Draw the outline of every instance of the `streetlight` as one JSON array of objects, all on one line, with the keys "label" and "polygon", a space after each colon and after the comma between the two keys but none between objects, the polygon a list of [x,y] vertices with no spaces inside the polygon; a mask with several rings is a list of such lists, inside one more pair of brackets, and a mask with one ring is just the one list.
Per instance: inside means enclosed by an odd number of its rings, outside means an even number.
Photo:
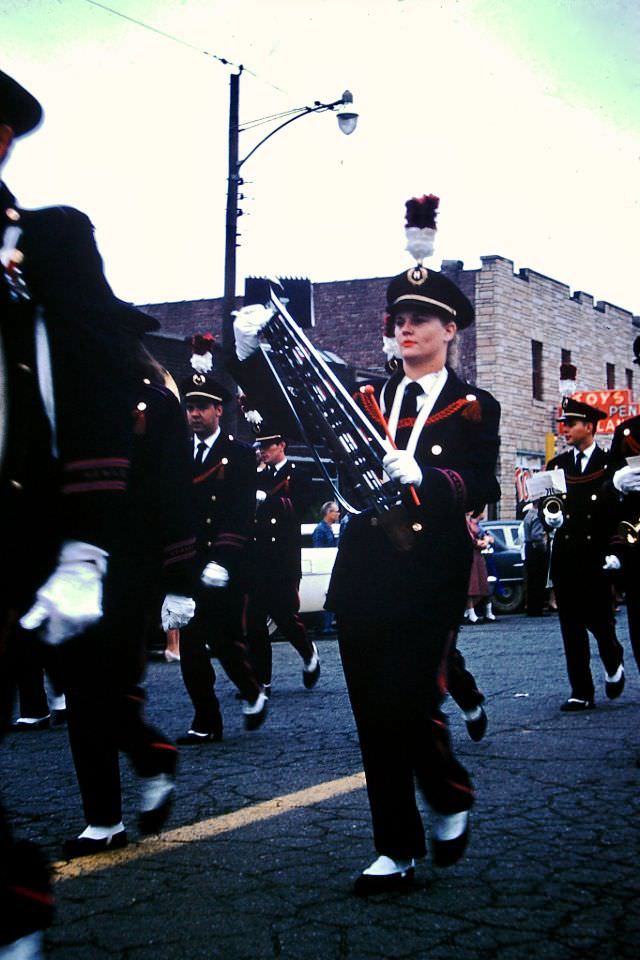
[{"label": "streetlight", "polygon": [[346,135],[351,134],[356,128],[358,116],[353,107],[353,97],[350,91],[345,90],[341,98],[331,103],[314,102],[313,106],[304,106],[268,133],[243,158],[239,160],[239,82],[243,67],[239,67],[239,72],[230,76],[230,87],[228,177],[226,216],[224,286],[223,305],[222,344],[225,361],[233,355],[234,347],[233,320],[232,313],[235,303],[237,231],[239,188],[242,182],[240,171],[245,162],[268,140],[278,132],[296,120],[313,113],[328,111],[336,111],[339,128]]}]

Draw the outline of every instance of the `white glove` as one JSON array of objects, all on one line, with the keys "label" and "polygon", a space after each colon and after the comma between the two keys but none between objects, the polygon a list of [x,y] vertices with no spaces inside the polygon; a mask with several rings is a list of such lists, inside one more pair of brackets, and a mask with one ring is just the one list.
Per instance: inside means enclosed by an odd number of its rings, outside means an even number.
[{"label": "white glove", "polygon": [[562,511],[554,512],[547,511],[547,508],[543,508],[543,513],[544,521],[548,527],[554,530],[558,529],[564,524],[564,515]]},{"label": "white glove", "polygon": [[637,470],[627,465],[616,471],[613,477],[613,483],[617,490],[624,494],[640,492],[640,470]]},{"label": "white glove", "polygon": [[206,566],[201,576],[201,580],[204,585],[208,587],[225,587],[229,580],[229,574],[226,568],[214,561],[210,561]]},{"label": "white glove", "polygon": [[392,450],[383,458],[383,464],[385,471],[390,478],[399,482],[404,485],[412,485],[418,488],[422,482],[423,477],[422,472],[417,462],[413,456],[405,450]]},{"label": "white glove", "polygon": [[103,578],[106,573],[108,554],[97,546],[77,541],[65,541],[59,554],[57,567],[45,584],[38,589],[33,607],[20,619],[21,626],[28,631],[43,627],[42,638],[47,644],[57,645],[81,633],[102,618]]},{"label": "white glove", "polygon": [[195,612],[195,601],[189,597],[168,593],[164,600],[161,611],[161,619],[162,627],[165,632],[171,629],[179,629],[187,625],[193,617]]},{"label": "white glove", "polygon": [[620,559],[615,555],[607,555],[602,569],[606,571],[619,571],[622,566]]},{"label": "white glove", "polygon": [[265,491],[257,488],[256,493],[256,501],[259,503],[265,502],[267,495]]},{"label": "white glove", "polygon": [[234,329],[236,353],[240,361],[247,359],[258,349],[258,334],[274,315],[275,311],[273,307],[259,304],[253,304],[234,312],[236,318],[234,322]]}]

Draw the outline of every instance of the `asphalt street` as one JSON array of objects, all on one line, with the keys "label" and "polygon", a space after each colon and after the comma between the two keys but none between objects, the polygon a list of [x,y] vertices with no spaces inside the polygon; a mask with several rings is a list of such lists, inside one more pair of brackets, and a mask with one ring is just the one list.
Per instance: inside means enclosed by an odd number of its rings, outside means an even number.
[{"label": "asphalt street", "polygon": [[[334,639],[319,641],[323,672],[315,691],[303,690],[299,658],[287,644],[274,646],[274,692],[266,725],[256,732],[245,732],[232,685],[221,675],[218,687],[225,719],[225,741],[182,750],[176,807],[164,835],[139,842],[135,831],[137,784],[123,761],[126,821],[132,843],[122,852],[66,863],[59,861],[61,841],[80,832],[83,822],[64,728],[7,736],[0,752],[2,790],[18,834],[43,842],[55,862],[57,916],[46,942],[52,960],[272,960],[379,960],[393,957],[414,960],[557,960],[638,958],[640,947],[640,770],[634,765],[640,749],[640,679],[630,651],[624,610],[617,620],[627,659],[627,687],[619,701],[606,701],[601,667],[594,652],[597,710],[579,715],[560,714],[559,705],[568,695],[557,617],[502,616],[495,624],[464,627],[459,644],[486,695],[490,728],[481,744],[471,742],[455,704],[446,704],[457,753],[473,775],[477,795],[469,849],[463,861],[445,871],[420,862],[414,892],[359,900],[349,893],[353,878],[374,858],[357,741]],[[186,730],[192,715],[177,666],[152,661],[148,674],[149,716],[171,736]]]}]

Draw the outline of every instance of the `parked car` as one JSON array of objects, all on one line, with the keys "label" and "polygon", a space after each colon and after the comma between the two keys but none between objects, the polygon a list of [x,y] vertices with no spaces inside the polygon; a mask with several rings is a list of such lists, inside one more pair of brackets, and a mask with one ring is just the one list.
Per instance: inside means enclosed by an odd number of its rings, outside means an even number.
[{"label": "parked car", "polygon": [[[337,547],[323,547],[313,548],[312,543],[312,536],[316,523],[306,523],[301,525],[302,539],[302,549],[301,556],[302,578],[300,586],[300,612],[304,615],[316,613],[323,610],[325,600],[330,578],[337,552]],[[335,536],[339,535],[339,524],[333,524],[332,528]]]},{"label": "parked car", "polygon": [[494,537],[493,555],[497,577],[493,599],[493,608],[500,613],[517,613],[523,608],[525,596],[524,583],[524,564],[521,552],[521,529],[520,520],[504,520],[482,521],[482,528]]}]

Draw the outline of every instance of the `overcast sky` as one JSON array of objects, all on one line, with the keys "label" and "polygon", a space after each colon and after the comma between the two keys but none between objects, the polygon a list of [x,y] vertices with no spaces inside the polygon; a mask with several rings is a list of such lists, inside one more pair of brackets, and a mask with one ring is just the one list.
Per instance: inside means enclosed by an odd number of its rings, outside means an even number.
[{"label": "overcast sky", "polygon": [[[495,253],[639,314],[638,253],[640,134],[639,80],[640,6],[635,0],[151,0],[106,0],[105,5],[177,38],[173,41],[84,0],[0,0],[2,67],[36,94],[46,109],[45,123],[34,135],[18,143],[3,175],[24,206],[67,203],[84,209],[93,219],[111,283],[119,296],[139,303],[220,296],[223,285],[229,70],[210,54],[243,64],[240,113],[243,122],[353,91],[361,121],[349,138],[340,133],[332,113],[305,117],[264,145],[246,165],[238,276],[268,273],[308,276],[314,281],[390,275],[410,264],[403,237],[404,200],[429,191],[442,197],[435,259],[461,259],[472,269],[482,256]],[[241,134],[241,155],[245,155],[269,127]]]}]

